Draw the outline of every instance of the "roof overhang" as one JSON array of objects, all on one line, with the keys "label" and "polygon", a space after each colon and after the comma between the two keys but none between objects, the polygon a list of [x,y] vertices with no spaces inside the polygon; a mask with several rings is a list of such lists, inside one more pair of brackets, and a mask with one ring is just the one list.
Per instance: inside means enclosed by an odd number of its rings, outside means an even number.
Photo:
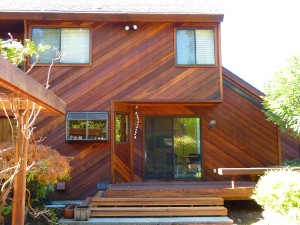
[{"label": "roof overhang", "polygon": [[59,11],[51,12],[39,12],[14,11],[6,11],[0,13],[0,20],[61,20],[84,21],[92,21],[115,22],[130,22],[128,21],[141,22],[222,22],[225,14],[202,14],[170,13],[165,14],[155,13],[115,13],[77,12],[57,12]]},{"label": "roof overhang", "polygon": [[[66,112],[66,105],[64,101],[47,89],[42,85],[5,59],[0,55],[0,87],[5,88],[8,92],[13,93],[22,99],[26,99],[39,105],[46,109],[48,115],[64,115]],[[2,107],[0,104],[0,111]]]}]

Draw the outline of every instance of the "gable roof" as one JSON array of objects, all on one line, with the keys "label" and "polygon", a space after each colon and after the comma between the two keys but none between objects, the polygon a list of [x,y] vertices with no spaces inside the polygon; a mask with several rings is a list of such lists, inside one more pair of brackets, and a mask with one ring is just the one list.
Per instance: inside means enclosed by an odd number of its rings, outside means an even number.
[{"label": "gable roof", "polygon": [[[114,15],[112,14],[124,15],[177,15],[184,19],[184,15],[197,16],[204,15],[212,21],[210,22],[221,22],[223,19],[223,15],[217,7],[217,0],[153,0],[149,1],[145,0],[53,0],[49,1],[41,0],[25,0],[19,1],[11,0],[7,0],[0,3],[0,19],[5,19],[4,15],[10,15],[9,19],[13,19],[12,15],[15,15],[14,19],[25,19],[16,16],[19,13],[27,13],[36,15],[39,14],[43,14],[48,20],[47,15],[54,14],[56,15],[56,19],[63,19],[67,14],[72,15],[74,20],[82,14],[93,15],[92,20],[97,15],[101,17],[101,15]],[[120,17],[121,21],[125,18]],[[75,12],[77,16],[73,16]],[[88,20],[90,17],[86,17]]]},{"label": "gable roof", "polygon": [[263,108],[262,103],[262,97],[266,95],[265,94],[245,81],[229,70],[224,67],[222,67],[223,80],[223,84],[234,90],[234,91],[238,93],[253,103],[262,108]]}]

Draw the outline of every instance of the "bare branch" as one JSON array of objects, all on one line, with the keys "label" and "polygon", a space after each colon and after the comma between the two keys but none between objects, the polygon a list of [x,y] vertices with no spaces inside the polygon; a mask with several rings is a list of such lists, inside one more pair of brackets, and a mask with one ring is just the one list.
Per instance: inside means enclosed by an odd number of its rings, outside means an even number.
[{"label": "bare branch", "polygon": [[11,170],[16,169],[20,166],[17,166],[19,165],[11,167],[5,169],[1,171],[0,170],[0,175],[6,173]]},{"label": "bare branch", "polygon": [[58,48],[53,47],[55,48],[54,49],[56,52],[56,58],[52,59],[52,61],[49,67],[47,76],[46,85],[45,84],[46,89],[48,89],[50,85],[49,84],[51,70],[53,65],[54,65],[54,61],[57,60],[61,61],[64,58],[65,54],[60,52],[59,52]]},{"label": "bare branch", "polygon": [[32,63],[30,67],[26,72],[26,74],[29,74],[31,71],[39,61],[40,60],[40,56],[38,53],[36,56],[36,60],[33,64]]}]

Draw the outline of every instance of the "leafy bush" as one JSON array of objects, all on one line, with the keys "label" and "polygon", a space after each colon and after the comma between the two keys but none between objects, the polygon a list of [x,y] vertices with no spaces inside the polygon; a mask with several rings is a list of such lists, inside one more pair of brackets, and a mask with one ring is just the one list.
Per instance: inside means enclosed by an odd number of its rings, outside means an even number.
[{"label": "leafy bush", "polygon": [[[33,165],[27,172],[27,198],[27,208],[31,214],[33,212],[38,214],[37,210],[33,209],[34,206],[40,208],[45,201],[48,193],[54,191],[53,185],[62,180],[69,180],[70,178],[71,167],[69,163],[70,159],[68,157],[60,155],[57,151],[52,149],[51,147],[39,144],[30,144],[27,161],[29,165]],[[15,146],[12,146],[8,143],[1,143],[0,148],[1,157],[0,160],[0,171],[4,171],[5,168],[13,167],[15,162],[14,158],[15,156]],[[13,170],[8,170],[5,172],[1,173],[0,180],[0,184],[3,184],[11,175],[12,177]],[[6,215],[10,211],[8,206],[2,210],[2,215]],[[53,217],[52,212],[44,211],[51,218]],[[11,201],[3,203],[0,202],[0,207],[2,204],[9,205],[10,202]],[[1,149],[9,149],[5,151],[1,151]]]},{"label": "leafy bush", "polygon": [[284,162],[284,166],[299,166],[300,168],[300,158],[296,158],[298,159],[289,160],[285,160]]},{"label": "leafy bush", "polygon": [[[266,174],[260,178],[254,191],[252,198],[268,212],[272,212],[271,214],[274,220],[275,216],[273,215],[279,215],[279,217],[283,218],[283,224],[300,224],[300,172],[291,170],[287,168],[282,170],[276,171],[277,170],[266,172]],[[277,219],[276,224],[281,224]]]}]

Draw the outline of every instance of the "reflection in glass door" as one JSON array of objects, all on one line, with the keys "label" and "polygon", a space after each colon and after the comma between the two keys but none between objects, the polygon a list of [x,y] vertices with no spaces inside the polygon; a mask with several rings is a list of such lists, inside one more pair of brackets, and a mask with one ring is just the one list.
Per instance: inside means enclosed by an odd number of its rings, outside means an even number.
[{"label": "reflection in glass door", "polygon": [[200,118],[194,117],[146,117],[145,122],[145,166],[145,179],[201,179],[201,146],[200,139]]}]

